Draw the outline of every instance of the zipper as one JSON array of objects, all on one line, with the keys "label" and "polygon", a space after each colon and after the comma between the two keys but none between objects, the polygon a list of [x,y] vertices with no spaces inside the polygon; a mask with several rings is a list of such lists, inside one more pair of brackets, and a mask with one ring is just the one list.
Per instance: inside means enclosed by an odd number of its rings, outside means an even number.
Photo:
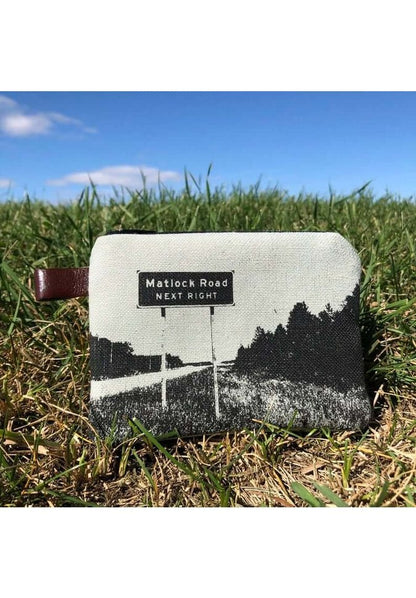
[{"label": "zipper", "polygon": [[[236,233],[245,233],[249,232],[254,233],[281,233],[281,232],[297,234],[298,231],[273,231],[269,230],[265,231],[158,231],[150,230],[128,229],[123,230],[115,230],[107,231],[104,236],[110,235],[125,234],[157,234],[161,235],[166,234],[211,234]],[[321,232],[320,230],[315,232]]]},{"label": "zipper", "polygon": [[114,230],[108,231],[104,234],[106,235],[127,234],[157,234],[157,231],[149,230],[128,229],[124,230]]}]

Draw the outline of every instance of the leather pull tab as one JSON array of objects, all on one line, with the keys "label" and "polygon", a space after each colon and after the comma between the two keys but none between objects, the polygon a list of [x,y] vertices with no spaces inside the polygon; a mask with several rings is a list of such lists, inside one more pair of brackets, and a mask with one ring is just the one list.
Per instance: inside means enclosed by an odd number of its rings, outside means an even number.
[{"label": "leather pull tab", "polygon": [[88,283],[89,267],[82,267],[80,268],[62,268],[36,269],[34,274],[35,290],[35,296],[38,301],[46,300],[65,299],[86,296],[88,295]]}]

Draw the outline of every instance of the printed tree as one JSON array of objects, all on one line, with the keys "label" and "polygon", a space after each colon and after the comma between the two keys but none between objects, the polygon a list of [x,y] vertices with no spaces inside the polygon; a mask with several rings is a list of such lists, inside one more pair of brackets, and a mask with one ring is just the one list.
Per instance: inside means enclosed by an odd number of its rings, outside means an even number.
[{"label": "printed tree", "polygon": [[361,342],[359,330],[356,322],[359,306],[359,289],[358,284],[353,293],[347,297],[342,308],[338,311],[334,311],[329,304],[317,316],[312,314],[304,302],[297,303],[291,311],[286,328],[279,324],[274,332],[264,331],[262,327],[257,327],[253,340],[248,347],[240,346],[236,358],[234,367],[237,372],[246,374],[253,373],[265,378],[276,378],[299,382],[314,383],[319,386],[329,386],[342,391],[363,383],[363,370],[361,356]]},{"label": "printed tree", "polygon": [[[131,344],[127,342],[113,342],[106,338],[90,336],[91,356],[91,369],[95,379],[114,378],[151,372],[160,371],[161,367],[161,355],[138,355],[133,353],[133,348]],[[167,353],[166,360],[167,367],[171,369],[184,366],[182,360],[177,356]]]}]

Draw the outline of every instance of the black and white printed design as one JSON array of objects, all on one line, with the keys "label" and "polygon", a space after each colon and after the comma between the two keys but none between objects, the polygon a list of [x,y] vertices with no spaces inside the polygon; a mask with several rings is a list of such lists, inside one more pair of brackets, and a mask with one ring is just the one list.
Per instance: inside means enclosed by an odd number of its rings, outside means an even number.
[{"label": "black and white printed design", "polygon": [[93,250],[90,265],[91,397],[91,419],[102,435],[108,434],[113,425],[119,438],[129,431],[128,419],[136,418],[155,434],[163,434],[175,429],[183,436],[256,426],[262,421],[302,429],[324,426],[334,429],[357,429],[366,426],[372,413],[364,383],[360,333],[358,324],[360,263],[356,251],[337,233],[174,233],[155,235],[116,234],[98,238]]}]

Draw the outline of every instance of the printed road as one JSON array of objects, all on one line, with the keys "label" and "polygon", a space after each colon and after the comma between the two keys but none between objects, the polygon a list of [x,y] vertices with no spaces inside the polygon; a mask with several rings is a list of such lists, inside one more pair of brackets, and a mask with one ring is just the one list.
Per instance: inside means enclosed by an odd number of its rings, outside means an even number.
[{"label": "printed road", "polygon": [[[147,373],[111,379],[99,380],[91,380],[91,399],[98,399],[104,397],[128,392],[137,388],[147,387],[161,382],[162,378],[161,371]],[[205,365],[201,366],[185,366],[180,368],[170,369],[166,369],[166,379],[168,380],[189,375],[212,367],[211,365]]]}]

